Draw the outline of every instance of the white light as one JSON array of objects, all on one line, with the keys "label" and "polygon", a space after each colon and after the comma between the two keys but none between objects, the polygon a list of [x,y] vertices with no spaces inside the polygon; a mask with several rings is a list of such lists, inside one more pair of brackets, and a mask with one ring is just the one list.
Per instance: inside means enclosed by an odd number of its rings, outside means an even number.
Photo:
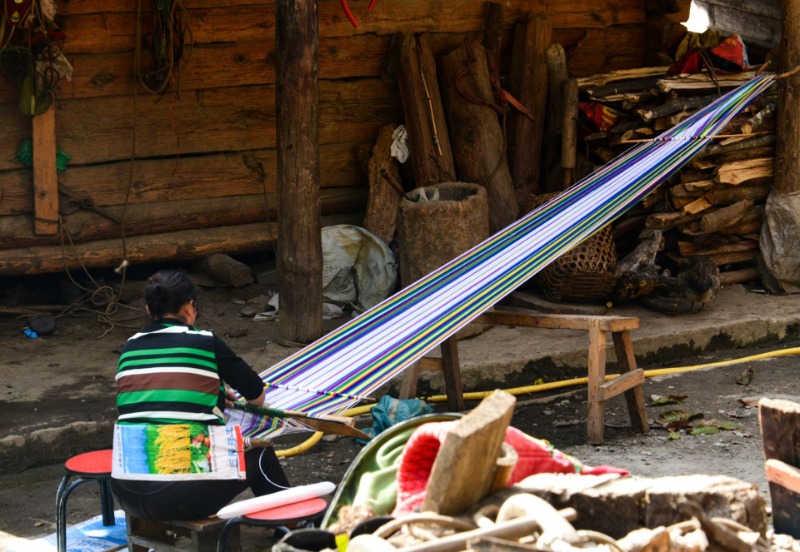
[{"label": "white light", "polygon": [[686,22],[682,23],[687,29],[690,32],[701,34],[708,29],[710,21],[707,10],[703,7],[696,4],[693,0],[690,6],[689,18]]}]

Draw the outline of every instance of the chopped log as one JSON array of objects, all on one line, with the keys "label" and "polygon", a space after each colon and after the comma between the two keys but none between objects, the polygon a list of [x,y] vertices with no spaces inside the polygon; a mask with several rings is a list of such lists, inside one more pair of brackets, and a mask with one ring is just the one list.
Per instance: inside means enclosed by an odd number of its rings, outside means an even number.
[{"label": "chopped log", "polygon": [[719,155],[723,155],[734,152],[748,151],[752,151],[765,146],[774,146],[776,137],[774,133],[769,133],[748,138],[738,142],[730,144],[723,144],[716,142],[709,145],[704,148],[697,154],[696,158],[701,158]]},{"label": "chopped log", "polygon": [[757,233],[760,232],[763,220],[758,220],[754,221],[743,221],[733,226],[719,230],[717,234],[724,235],[734,235],[741,236],[753,233]]},{"label": "chopped log", "polygon": [[714,210],[702,216],[700,220],[700,226],[701,230],[707,233],[712,233],[731,226],[741,221],[744,217],[753,207],[753,200],[749,199],[744,199],[731,205]]},{"label": "chopped log", "polygon": [[688,192],[695,192],[700,191],[704,192],[711,188],[717,184],[713,180],[707,179],[708,180],[703,180],[687,182],[683,182],[682,184],[684,188]]},{"label": "chopped log", "polygon": [[694,200],[684,206],[682,210],[682,215],[696,215],[712,207],[711,203],[703,197]]},{"label": "chopped log", "polygon": [[774,174],[774,157],[751,159],[726,163],[720,166],[715,177],[715,181],[733,186],[737,186],[745,182],[760,179],[765,179],[772,178]]},{"label": "chopped log", "polygon": [[516,400],[511,394],[503,391],[495,391],[464,417],[456,422],[448,432],[436,456],[431,472],[424,501],[420,510],[449,515],[459,514],[485,497],[489,492],[494,481],[497,460],[513,413]]},{"label": "chopped log", "polygon": [[649,122],[659,118],[681,112],[694,110],[707,105],[719,97],[716,95],[703,95],[699,96],[674,96],[664,103],[660,105],[649,108],[637,109],[637,113],[645,122]]},{"label": "chopped log", "polygon": [[708,191],[704,196],[712,205],[730,205],[744,199],[750,199],[756,202],[763,202],[769,194],[770,189],[766,186],[740,186],[721,189],[713,189]]},{"label": "chopped log", "polygon": [[773,513],[773,525],[776,533],[784,533],[800,539],[800,489],[798,489],[798,468],[800,468],[800,404],[788,400],[762,398],[759,402],[759,418],[765,458],[769,461],[778,461],[795,470],[782,470],[787,475],[795,474],[788,479],[779,477],[775,472],[783,466],[773,464],[773,469],[767,473],[773,476],[768,479]]},{"label": "chopped log", "polygon": [[752,117],[747,120],[741,127],[741,131],[745,134],[749,134],[762,128],[763,125],[774,118],[776,111],[776,102],[768,102],[766,106],[759,111]]},{"label": "chopped log", "polygon": [[253,282],[253,275],[251,269],[245,264],[225,254],[219,253],[215,253],[201,260],[199,266],[210,277],[215,280],[229,285],[235,287],[242,287]]},{"label": "chopped log", "polygon": [[398,70],[396,74],[403,106],[405,125],[408,131],[412,165],[416,188],[455,179],[455,171],[439,91],[435,65],[429,66],[433,60],[431,52],[423,53],[423,39],[427,49],[429,42],[421,37],[420,42],[410,33],[401,33],[397,35],[398,41],[397,58]]},{"label": "chopped log", "polygon": [[720,283],[723,286],[729,286],[737,284],[742,284],[753,281],[759,280],[761,277],[761,273],[757,267],[749,267],[736,270],[725,271],[721,271],[719,275]]},{"label": "chopped log", "polygon": [[548,86],[547,81],[548,77],[545,51],[551,43],[552,29],[548,17],[530,14],[516,26],[509,79],[509,91],[527,110],[527,114],[513,108],[508,115],[507,124],[508,160],[518,204],[523,205],[531,194],[538,194],[542,192],[540,181],[540,166]]},{"label": "chopped log", "polygon": [[[685,184],[682,182],[670,188],[669,192],[671,197],[688,198],[695,198],[702,197],[703,193],[702,189],[697,190],[697,189],[690,190]],[[699,182],[705,182],[704,180]]]},{"label": "chopped log", "polygon": [[573,525],[577,529],[598,531],[614,538],[620,538],[641,527],[653,528],[675,524],[684,520],[678,509],[679,504],[689,502],[703,505],[707,517],[719,517],[731,519],[763,534],[768,526],[766,503],[756,485],[730,477],[718,475],[695,474],[682,476],[651,478],[611,478],[604,476],[547,473],[534,475],[517,484],[514,489],[530,492],[548,501],[556,508],[574,507],[578,516]]},{"label": "chopped log", "polygon": [[744,251],[740,252],[722,253],[707,256],[718,266],[717,267],[732,264],[755,261],[758,254],[758,251]]},{"label": "chopped log", "polygon": [[680,225],[689,223],[697,219],[700,215],[685,215],[680,212],[669,212],[667,213],[655,213],[648,216],[645,223],[645,227],[653,229],[670,229]]},{"label": "chopped log", "polygon": [[392,180],[399,182],[400,178],[398,163],[391,155],[391,146],[393,139],[394,125],[386,125],[380,129],[368,163],[369,181],[369,191],[365,216],[363,224],[364,228],[388,244],[392,241],[397,225],[397,216],[398,208],[403,192],[402,186],[399,191],[391,184]]},{"label": "chopped log", "polygon": [[564,111],[563,116],[563,128],[561,158],[561,164],[563,171],[563,185],[562,189],[566,189],[574,182],[577,163],[577,149],[579,98],[578,83],[577,79],[568,79],[564,84],[563,95],[564,99],[563,104]]},{"label": "chopped log", "polygon": [[686,257],[694,255],[702,255],[706,256],[710,255],[746,251],[752,251],[757,249],[758,245],[756,241],[744,240],[719,246],[707,248],[700,247],[690,242],[678,240],[678,248],[681,256]]},{"label": "chopped log", "polygon": [[462,181],[477,183],[487,188],[489,205],[490,228],[492,233],[497,232],[515,220],[520,211],[506,158],[505,142],[494,103],[483,45],[466,42],[441,58],[442,86],[454,159],[459,177]]}]

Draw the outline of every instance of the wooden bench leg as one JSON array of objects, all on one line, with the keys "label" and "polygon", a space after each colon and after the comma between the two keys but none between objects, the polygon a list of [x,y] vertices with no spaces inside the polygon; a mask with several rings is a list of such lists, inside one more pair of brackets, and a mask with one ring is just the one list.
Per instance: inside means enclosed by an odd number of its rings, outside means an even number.
[{"label": "wooden bench leg", "polygon": [[452,412],[460,412],[464,410],[463,391],[457,345],[457,338],[453,336],[444,341],[440,346],[442,355],[445,387],[447,397],[448,407]]},{"label": "wooden bench leg", "polygon": [[[632,425],[633,431],[637,433],[645,433],[649,431],[649,423],[645,407],[641,385],[638,385],[625,391],[625,397]],[[617,359],[618,366],[621,374],[637,372],[642,370],[637,368],[630,332],[626,330],[612,333]]]},{"label": "wooden bench leg", "polygon": [[604,440],[604,411],[605,405],[601,390],[601,386],[605,380],[606,354],[606,338],[605,331],[601,329],[599,321],[595,320],[590,323],[589,331],[588,380],[588,410],[587,433],[590,444],[602,444]]},{"label": "wooden bench leg", "polygon": [[421,369],[421,361],[416,361],[406,369],[402,379],[398,393],[401,400],[415,398],[416,396],[417,387],[419,376]]}]

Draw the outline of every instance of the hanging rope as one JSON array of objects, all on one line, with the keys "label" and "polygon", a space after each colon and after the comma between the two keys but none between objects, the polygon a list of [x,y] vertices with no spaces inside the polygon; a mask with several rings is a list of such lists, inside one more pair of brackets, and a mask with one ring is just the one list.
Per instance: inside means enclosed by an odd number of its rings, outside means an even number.
[{"label": "hanging rope", "polygon": [[135,65],[136,77],[146,90],[155,94],[165,94],[174,78],[180,93],[179,76],[175,77],[172,71],[179,70],[181,61],[189,61],[194,43],[188,12],[184,6],[182,0],[156,0],[153,12],[153,30],[150,45],[150,53],[152,60],[152,67],[147,71],[142,70],[142,50],[143,34],[142,30],[143,8],[143,0],[138,0],[136,32]]}]

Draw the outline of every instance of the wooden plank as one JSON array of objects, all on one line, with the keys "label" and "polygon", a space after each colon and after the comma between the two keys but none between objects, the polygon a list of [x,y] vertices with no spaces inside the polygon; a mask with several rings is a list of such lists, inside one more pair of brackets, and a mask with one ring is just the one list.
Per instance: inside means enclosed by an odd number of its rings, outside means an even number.
[{"label": "wooden plank", "polygon": [[459,514],[482,499],[490,491],[496,469],[496,464],[517,399],[505,391],[495,391],[485,399],[472,411],[456,422],[447,433],[434,461],[421,510],[448,515]]},{"label": "wooden plank", "polygon": [[[759,402],[759,419],[765,459],[778,461],[794,469],[788,474],[783,470],[785,475],[797,475],[797,468],[800,468],[800,404],[787,400],[762,398]],[[773,512],[773,524],[776,533],[784,533],[796,538],[800,538],[800,494],[792,490],[798,480],[794,477],[780,477],[789,483],[788,487],[777,481],[770,480],[769,487]],[[774,479],[779,479],[778,467],[773,464],[771,474]]]},{"label": "wooden plank", "polygon": [[634,317],[573,315],[563,314],[536,314],[521,312],[509,312],[493,310],[484,313],[475,319],[475,323],[556,329],[589,330],[595,322],[602,330],[611,332],[636,329],[639,325],[639,319]]},{"label": "wooden plank", "polygon": [[600,385],[598,395],[600,401],[605,401],[624,392],[641,385],[645,380],[643,369],[636,369],[636,370],[628,372],[617,377]]},{"label": "wooden plank", "polygon": [[552,31],[550,22],[546,16],[530,14],[516,26],[509,79],[509,91],[524,107],[528,113],[512,108],[508,114],[506,131],[508,163],[516,193],[517,203],[522,206],[527,202],[531,193],[541,193],[540,172],[543,134],[548,85],[548,77],[545,53],[551,43]]},{"label": "wooden plank", "polygon": [[36,234],[56,234],[58,230],[58,180],[56,164],[56,140],[55,107],[54,102],[47,111],[32,118],[34,214],[34,224]]}]

